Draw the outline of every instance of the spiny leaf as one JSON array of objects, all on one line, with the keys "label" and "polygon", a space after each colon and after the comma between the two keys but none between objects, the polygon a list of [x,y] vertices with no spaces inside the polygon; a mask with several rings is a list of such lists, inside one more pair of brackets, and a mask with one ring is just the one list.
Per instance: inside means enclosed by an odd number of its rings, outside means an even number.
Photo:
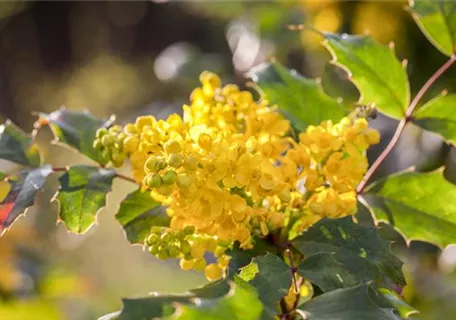
[{"label": "spiny leaf", "polygon": [[[395,308],[401,317],[406,318],[410,317],[412,315],[419,313],[415,308],[410,305],[399,295],[396,292],[382,288],[377,290],[379,294],[376,303],[380,306],[388,307],[391,306]],[[379,302],[382,301],[382,303]]]},{"label": "spiny leaf", "polygon": [[255,320],[259,319],[262,311],[262,306],[254,289],[237,276],[234,276],[233,281],[225,279],[208,285],[204,287],[190,291],[181,295],[163,295],[153,294],[147,297],[134,299],[123,299],[123,308],[121,312],[112,316],[117,316],[119,320],[130,320],[153,319],[157,318],[186,320],[191,319],[197,320],[208,319],[245,320]]},{"label": "spiny leaf", "polygon": [[39,168],[21,172],[9,178],[8,182],[3,182],[9,184],[9,190],[5,198],[0,203],[0,234],[3,234],[6,229],[29,207],[32,206],[36,195],[43,187],[46,182],[48,176],[53,172],[50,165],[46,165]]},{"label": "spiny leaf", "polygon": [[[253,258],[251,263],[245,267],[241,269],[240,277],[242,278],[255,288],[257,289],[260,299],[265,307],[264,313],[262,319],[272,319],[277,314],[276,305],[287,293],[292,283],[292,275],[289,266],[281,259],[277,256],[269,253],[263,256]],[[257,272],[255,274],[254,272],[256,268]]]},{"label": "spiny leaf", "polygon": [[409,238],[431,241],[443,246],[456,242],[456,202],[456,186],[444,179],[441,170],[427,173],[405,172],[390,176],[369,186],[366,190],[366,199],[374,209],[377,217],[390,221]]},{"label": "spiny leaf", "polygon": [[454,111],[456,107],[456,93],[451,95],[441,95],[433,99],[417,110],[413,116],[413,122],[424,129],[435,132],[452,144],[456,144],[456,115]]},{"label": "spiny leaf", "polygon": [[309,125],[315,125],[327,120],[339,121],[347,113],[347,109],[335,99],[327,95],[323,90],[320,83],[315,80],[305,78],[292,71],[288,70],[279,63],[276,62],[268,64],[262,65],[251,70],[249,74],[264,93],[268,101],[276,105],[289,117],[293,124],[297,129],[302,131]]},{"label": "spiny leaf", "polygon": [[111,191],[112,181],[116,174],[115,170],[82,165],[71,166],[68,171],[63,175],[59,179],[61,186],[55,198],[60,202],[60,217],[70,231],[78,233],[83,233],[94,223],[97,212],[105,206],[107,193]]},{"label": "spiny leaf", "polygon": [[382,45],[369,36],[339,35],[324,33],[325,38],[324,45],[330,52],[333,58],[333,63],[342,67],[347,70],[353,83],[357,86],[361,95],[360,102],[364,104],[375,104],[381,111],[389,116],[399,119],[403,117],[404,113],[410,101],[410,96],[409,83],[405,69],[401,63],[396,57],[392,49]]},{"label": "spiny leaf", "polygon": [[40,166],[41,158],[37,147],[33,143],[32,137],[24,132],[10,121],[6,121],[4,125],[0,125],[0,159],[3,159],[11,161],[21,165],[36,167]]},{"label": "spiny leaf", "polygon": [[383,308],[377,305],[374,300],[377,293],[366,284],[358,286],[344,289],[338,289],[319,296],[299,306],[298,309],[305,313],[308,320],[397,320],[401,319],[394,313],[392,308]]},{"label": "spiny leaf", "polygon": [[338,288],[348,287],[371,281],[384,286],[392,287],[396,284],[406,284],[401,271],[402,262],[390,252],[390,243],[379,238],[376,229],[372,227],[363,227],[354,223],[351,217],[337,219],[322,219],[293,241],[292,244],[306,257],[299,267],[299,274],[318,285],[323,291],[329,291]]},{"label": "spiny leaf", "polygon": [[385,282],[392,286],[391,281],[384,280],[380,271],[377,267],[364,258],[351,254],[347,255],[340,252],[333,252],[329,253],[321,253],[312,255],[304,260],[300,265],[298,272],[302,276],[318,286],[324,293],[339,288],[353,287],[363,283],[374,281],[381,285]]},{"label": "spiny leaf", "polygon": [[410,7],[412,15],[422,31],[429,40],[443,53],[448,56],[451,56],[454,52],[456,48],[456,3],[452,1],[424,0],[420,0],[416,1],[410,0]]},{"label": "spiny leaf", "polygon": [[128,239],[132,243],[143,243],[145,238],[149,235],[151,227],[156,226],[165,226],[169,225],[169,218],[166,214],[164,209],[159,203],[152,199],[148,192],[142,192],[139,188],[137,190],[129,194],[121,203],[116,218],[124,228]]},{"label": "spiny leaf", "polygon": [[95,138],[97,129],[104,127],[109,127],[112,123],[114,119],[113,117],[107,121],[95,118],[93,115],[86,111],[81,112],[77,111],[72,111],[62,108],[49,114],[40,113],[40,117],[41,121],[48,122],[57,141],[72,147],[100,164],[104,165],[108,162],[103,157],[101,151],[93,148],[93,142]]}]

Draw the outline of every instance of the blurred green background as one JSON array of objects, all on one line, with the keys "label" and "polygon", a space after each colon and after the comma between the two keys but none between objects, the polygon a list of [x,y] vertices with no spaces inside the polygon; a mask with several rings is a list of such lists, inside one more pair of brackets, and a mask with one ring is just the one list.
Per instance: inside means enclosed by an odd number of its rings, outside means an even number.
[{"label": "blurred green background", "polygon": [[[91,2],[1,1],[0,6],[0,120],[10,119],[29,132],[34,120],[33,111],[50,112],[63,105],[72,110],[88,109],[98,117],[107,117],[114,113],[119,123],[130,121],[140,114],[152,114],[163,117],[180,109],[193,87],[198,86],[198,74],[206,69],[219,73],[226,82],[235,82],[244,87],[247,80],[245,74],[249,69],[274,57],[286,65],[309,77],[320,77],[327,92],[331,95],[354,101],[358,99],[358,91],[347,81],[345,72],[327,64],[331,57],[321,45],[319,35],[309,30],[291,31],[289,26],[303,24],[328,32],[363,34],[368,33],[384,44],[394,43],[398,58],[408,60],[407,68],[414,93],[446,59],[426,40],[406,10],[407,1],[221,1],[213,2],[179,1]],[[121,308],[120,297],[142,295],[152,291],[167,291],[180,292],[206,282],[200,274],[180,271],[175,262],[161,262],[142,251],[141,247],[130,247],[114,217],[118,202],[134,187],[123,182],[116,181],[108,200],[108,206],[99,213],[97,225],[81,236],[70,234],[56,220],[56,203],[48,203],[57,187],[55,177],[38,199],[35,207],[0,239],[0,319],[24,320],[33,319],[93,319]],[[456,182],[455,152],[435,136],[410,125],[396,149],[378,174],[382,175],[414,165],[420,170],[430,170],[448,163],[447,177]],[[38,141],[48,162],[56,166],[90,162],[72,151],[48,143],[50,132],[39,133]],[[397,122],[380,115],[372,124],[383,132],[382,143],[371,150],[369,156],[373,158],[385,147]],[[456,73],[453,69],[440,79],[427,97],[446,89],[452,92],[456,86]],[[447,255],[445,269],[454,265],[454,255]],[[1,162],[2,171],[15,170],[7,163]]]}]

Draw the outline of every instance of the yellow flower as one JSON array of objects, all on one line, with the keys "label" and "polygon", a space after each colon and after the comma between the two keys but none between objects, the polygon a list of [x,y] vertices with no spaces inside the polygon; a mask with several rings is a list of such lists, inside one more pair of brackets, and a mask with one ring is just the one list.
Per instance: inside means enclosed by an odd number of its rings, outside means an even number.
[{"label": "yellow flower", "polygon": [[[133,176],[154,199],[166,206],[170,221],[169,227],[154,227],[146,245],[151,253],[162,259],[179,257],[182,270],[204,270],[208,279],[216,280],[224,276],[230,258],[225,252],[237,242],[242,249],[251,249],[257,237],[263,237],[285,227],[298,234],[323,217],[334,218],[352,214],[356,211],[356,197],[355,188],[367,170],[366,148],[380,140],[378,132],[370,127],[365,119],[352,120],[345,118],[334,125],[330,120],[307,128],[295,142],[289,135],[290,123],[274,108],[269,107],[266,100],[256,102],[251,93],[231,84],[223,86],[219,77],[213,73],[205,71],[200,76],[201,87],[194,89],[190,96],[190,103],[183,106],[183,117],[173,114],[163,121],[151,116],[138,117],[135,122],[108,130],[101,128],[93,145],[102,148],[116,166],[121,165],[126,157],[130,160]],[[217,263],[207,264],[205,260],[207,251],[217,257]]]}]

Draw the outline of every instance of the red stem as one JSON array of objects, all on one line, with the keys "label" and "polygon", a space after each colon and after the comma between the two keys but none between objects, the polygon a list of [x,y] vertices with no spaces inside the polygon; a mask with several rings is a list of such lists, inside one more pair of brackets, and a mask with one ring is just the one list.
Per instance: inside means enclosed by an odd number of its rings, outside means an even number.
[{"label": "red stem", "polygon": [[390,153],[397,144],[406,124],[411,121],[413,112],[414,112],[419,102],[424,95],[440,76],[450,68],[456,60],[456,54],[453,54],[448,61],[445,62],[426,82],[422,87],[414,98],[405,112],[403,117],[400,121],[392,138],[387,146],[380,155],[374,162],[369,169],[365,175],[363,179],[358,185],[356,190],[357,194],[361,194],[364,190],[373,174],[377,171],[380,166],[386,159]]},{"label": "red stem", "polygon": [[117,177],[124,180],[137,184],[138,184],[136,180],[130,177],[126,176],[122,174],[116,173],[116,177]]}]

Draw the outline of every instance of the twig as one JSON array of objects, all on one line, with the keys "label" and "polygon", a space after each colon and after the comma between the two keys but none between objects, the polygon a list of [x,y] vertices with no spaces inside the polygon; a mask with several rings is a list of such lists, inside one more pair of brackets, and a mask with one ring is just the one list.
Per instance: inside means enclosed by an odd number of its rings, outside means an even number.
[{"label": "twig", "polygon": [[117,177],[124,180],[137,184],[138,184],[137,181],[132,178],[119,173],[116,173],[116,177]]},{"label": "twig", "polygon": [[453,64],[456,60],[456,54],[453,54],[448,61],[441,66],[426,82],[422,87],[414,98],[405,112],[403,117],[399,123],[393,136],[386,148],[382,152],[378,158],[373,163],[365,175],[363,179],[358,185],[356,190],[357,194],[361,194],[364,190],[369,180],[378,169],[380,166],[386,159],[390,153],[397,144],[406,124],[411,121],[413,113],[419,102],[424,95],[427,91],[443,73],[449,69]]},{"label": "twig", "polygon": [[296,278],[297,269],[294,263],[294,261],[292,253],[290,249],[291,248],[291,244],[287,243],[286,253],[290,264],[290,268],[292,275],[292,279],[295,291],[295,293],[299,293],[299,289],[298,284]]}]

